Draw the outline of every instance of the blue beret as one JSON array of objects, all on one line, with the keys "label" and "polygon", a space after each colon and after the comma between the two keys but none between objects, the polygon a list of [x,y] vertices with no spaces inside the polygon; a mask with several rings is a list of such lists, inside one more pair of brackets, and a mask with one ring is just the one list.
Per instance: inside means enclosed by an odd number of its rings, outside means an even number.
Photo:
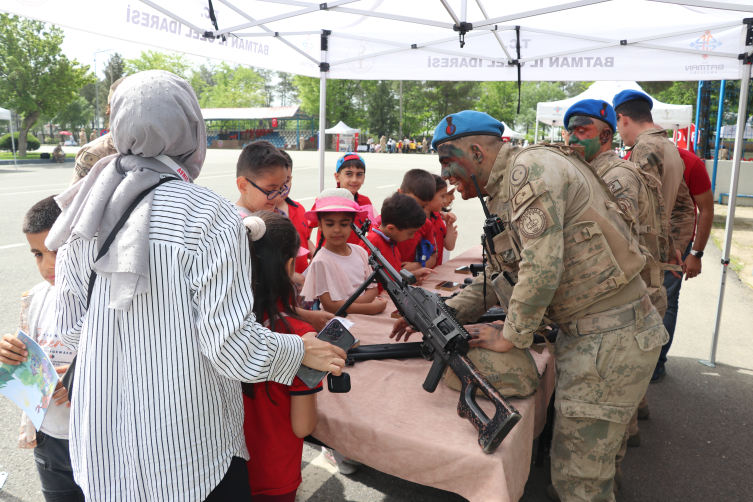
[{"label": "blue beret", "polygon": [[580,101],[569,107],[564,117],[564,125],[567,130],[570,118],[577,115],[582,115],[598,119],[610,125],[613,132],[617,132],[616,125],[616,115],[612,106],[605,101],[592,99],[588,99]]},{"label": "blue beret", "polygon": [[650,96],[640,91],[632,90],[624,90],[617,94],[613,99],[613,107],[616,109],[622,104],[628,101],[636,99],[641,99],[647,101],[649,105],[649,109],[653,109],[653,101]]},{"label": "blue beret", "polygon": [[360,161],[363,165],[365,170],[365,163],[362,157],[354,152],[349,152],[344,155],[337,161],[336,168],[336,173],[338,173],[341,168],[343,163],[347,161],[354,160]]},{"label": "blue beret", "polygon": [[503,124],[486,113],[470,110],[466,110],[461,112],[447,116],[438,124],[435,130],[432,142],[432,148],[436,150],[437,146],[442,143],[467,136],[482,135],[488,135],[501,137],[505,129]]}]

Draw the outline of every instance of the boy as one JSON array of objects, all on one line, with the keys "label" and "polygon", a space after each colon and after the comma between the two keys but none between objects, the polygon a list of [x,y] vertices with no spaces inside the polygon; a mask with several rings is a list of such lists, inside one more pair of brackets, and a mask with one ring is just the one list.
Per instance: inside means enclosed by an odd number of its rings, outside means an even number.
[{"label": "boy", "polygon": [[[378,227],[374,226],[370,231],[367,238],[380,252],[386,260],[399,272],[402,267],[401,255],[398,247],[399,243],[412,238],[417,231],[423,226],[427,219],[425,212],[414,199],[406,195],[397,192],[384,200],[381,209],[381,220]],[[430,269],[421,269],[413,272],[420,284],[434,271]],[[378,284],[379,294],[383,292],[383,286]],[[361,246],[366,249],[366,245],[362,241]]]},{"label": "boy", "polygon": [[[437,257],[436,242],[434,238],[434,226],[430,218],[426,218],[425,222],[419,230],[415,232],[414,236],[397,244],[403,261],[402,266],[411,272],[423,267],[432,268],[436,265]],[[427,171],[420,169],[412,169],[405,173],[404,178],[398,192],[409,196],[415,200],[424,211],[434,198],[436,191],[436,183],[433,176]],[[423,264],[416,260],[416,251],[422,240],[426,240],[434,248],[432,254]]]},{"label": "boy", "polygon": [[[348,152],[338,160],[336,167],[335,178],[338,188],[342,187],[348,189],[353,195],[355,201],[363,209],[373,214],[373,209],[365,206],[372,206],[372,203],[368,197],[358,193],[365,180],[365,162],[361,156],[352,152]],[[360,240],[353,231],[346,242],[357,245],[360,244]],[[365,221],[361,218],[357,218],[354,222],[358,227],[362,226]]]},{"label": "boy", "polygon": [[263,210],[276,212],[280,212],[275,206],[289,194],[289,188],[285,183],[288,175],[287,168],[287,161],[276,147],[267,141],[261,140],[247,145],[242,151],[237,162],[236,173],[237,177],[236,182],[240,195],[235,205],[242,219],[254,212]]},{"label": "boy", "polygon": [[[309,253],[297,258],[295,264],[295,272],[301,274],[305,271],[308,266],[309,261],[315,249],[315,247],[310,239],[312,233],[312,229],[304,215],[306,211],[305,207],[301,203],[294,201],[288,196],[277,204],[277,209],[285,213],[294,225],[299,234],[302,247],[308,248]],[[285,184],[289,189],[292,189],[292,168],[293,164],[292,159],[286,151],[280,149],[280,154],[287,160],[287,176]]]},{"label": "boy", "polygon": [[[61,211],[52,196],[35,204],[24,217],[23,228],[40,272],[45,281],[39,284],[23,295],[20,329],[37,342],[52,361],[58,374],[63,376],[76,353],[64,347],[56,332],[55,297],[55,270],[56,252],[47,250],[44,241]],[[29,418],[23,415],[19,444],[20,448],[34,448],[34,455],[44,497],[48,502],[61,500],[84,501],[84,495],[74,480],[69,451],[68,433],[70,417],[70,406],[66,390],[60,381],[53,396],[54,404],[50,405],[40,429],[37,433]],[[5,334],[0,345],[0,364],[17,365],[26,360],[26,347],[15,335]]]}]

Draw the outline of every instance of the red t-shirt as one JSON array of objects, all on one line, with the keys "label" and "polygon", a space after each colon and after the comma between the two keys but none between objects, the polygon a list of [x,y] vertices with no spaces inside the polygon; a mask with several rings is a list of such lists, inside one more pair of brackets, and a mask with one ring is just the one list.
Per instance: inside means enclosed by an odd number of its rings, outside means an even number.
[{"label": "red t-shirt", "polygon": [[434,237],[434,225],[431,218],[427,218],[423,226],[415,233],[413,238],[404,241],[397,244],[402,260],[406,262],[415,262],[416,249],[421,240],[425,239],[429,240],[432,244],[436,244]]},{"label": "red t-shirt", "polygon": [[[367,237],[367,238],[380,252],[387,261],[399,272],[401,268],[401,255],[397,243],[393,240],[387,237],[380,231],[376,228],[372,228]],[[380,295],[384,289],[381,284],[378,284],[378,291]],[[371,254],[364,243],[362,241],[359,245],[368,251]]]},{"label": "red t-shirt", "polygon": [[[263,382],[254,384],[255,390],[254,399],[243,394],[244,410],[244,432],[250,459],[247,464],[252,495],[262,494],[269,495],[282,495],[295,491],[301,483],[301,467],[303,440],[293,433],[291,421],[291,396],[311,394],[322,390],[322,383],[314,389],[310,389],[296,376],[292,385],[287,386],[274,382]],[[286,329],[284,325],[271,327],[277,332],[301,335],[317,330],[303,321],[287,317],[291,329]]]},{"label": "red t-shirt", "polygon": [[[703,193],[711,189],[711,182],[704,162],[700,158],[690,151],[685,149],[677,149],[685,166],[684,174],[684,178],[694,203],[694,209],[696,216],[696,224],[697,222],[697,208],[694,197]],[[695,238],[695,228],[694,230],[693,239]]]},{"label": "red t-shirt", "polygon": [[437,259],[436,266],[441,265],[443,261],[444,242],[447,234],[447,228],[446,224],[440,212],[433,212],[430,218],[433,225],[433,233],[437,248]]},{"label": "red t-shirt", "polygon": [[[300,237],[300,246],[308,248],[308,241],[311,235],[312,231],[308,221],[304,215],[306,211],[305,207],[300,203],[287,198],[286,201],[288,205],[288,215],[291,221],[295,225]],[[303,256],[296,259],[295,271],[301,273],[305,271],[308,266],[309,261],[307,256]]]}]

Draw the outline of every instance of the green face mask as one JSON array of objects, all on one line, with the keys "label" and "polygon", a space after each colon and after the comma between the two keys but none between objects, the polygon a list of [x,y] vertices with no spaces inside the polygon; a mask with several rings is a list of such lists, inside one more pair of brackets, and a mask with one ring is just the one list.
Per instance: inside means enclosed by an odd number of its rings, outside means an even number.
[{"label": "green face mask", "polygon": [[570,134],[571,134],[569,142],[572,145],[580,145],[584,147],[584,156],[587,160],[591,160],[600,151],[601,145],[598,135],[596,137],[587,139],[580,139],[573,135],[571,129]]}]

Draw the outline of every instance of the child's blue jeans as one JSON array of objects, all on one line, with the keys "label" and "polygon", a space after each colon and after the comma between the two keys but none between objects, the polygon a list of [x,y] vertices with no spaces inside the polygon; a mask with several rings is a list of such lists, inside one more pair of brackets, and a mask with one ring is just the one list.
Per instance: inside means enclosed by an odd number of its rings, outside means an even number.
[{"label": "child's blue jeans", "polygon": [[42,486],[42,489],[46,502],[85,502],[85,496],[74,480],[69,451],[69,440],[58,439],[39,431],[36,433],[37,445],[34,451],[34,455]]}]

